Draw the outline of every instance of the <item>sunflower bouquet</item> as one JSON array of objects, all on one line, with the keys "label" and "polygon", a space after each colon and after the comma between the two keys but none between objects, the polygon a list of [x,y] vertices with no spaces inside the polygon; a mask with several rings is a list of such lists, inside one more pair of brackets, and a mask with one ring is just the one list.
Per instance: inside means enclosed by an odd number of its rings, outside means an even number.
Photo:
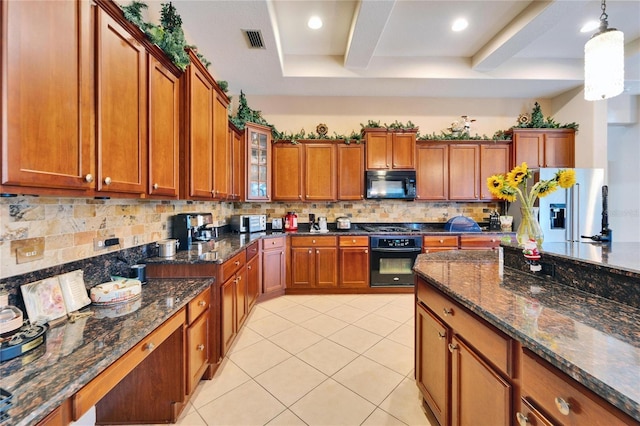
[{"label": "sunflower bouquet", "polygon": [[528,192],[528,181],[533,175],[533,170],[529,169],[525,161],[521,165],[514,167],[509,173],[490,176],[487,180],[487,187],[492,194],[500,199],[512,202],[519,198],[522,204],[523,220],[516,233],[518,241],[521,245],[530,240],[535,240],[539,247],[542,243],[543,236],[536,218],[532,214],[533,205],[538,197],[545,197],[560,188],[569,188],[576,183],[575,170],[571,169],[561,169],[550,179],[537,181]]}]

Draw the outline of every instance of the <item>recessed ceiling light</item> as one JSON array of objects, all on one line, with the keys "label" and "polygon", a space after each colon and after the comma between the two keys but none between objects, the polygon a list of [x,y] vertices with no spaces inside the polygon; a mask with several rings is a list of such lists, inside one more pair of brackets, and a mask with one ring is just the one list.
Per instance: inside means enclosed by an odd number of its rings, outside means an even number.
[{"label": "recessed ceiling light", "polygon": [[451,27],[452,31],[458,32],[463,30],[467,28],[468,26],[468,22],[467,20],[463,18],[459,18],[454,21]]},{"label": "recessed ceiling light", "polygon": [[583,33],[587,32],[591,32],[599,28],[599,22],[594,20],[586,23],[581,27],[580,32]]},{"label": "recessed ceiling light", "polygon": [[323,23],[320,17],[316,16],[312,16],[308,21],[308,27],[315,30],[321,28],[323,25]]}]

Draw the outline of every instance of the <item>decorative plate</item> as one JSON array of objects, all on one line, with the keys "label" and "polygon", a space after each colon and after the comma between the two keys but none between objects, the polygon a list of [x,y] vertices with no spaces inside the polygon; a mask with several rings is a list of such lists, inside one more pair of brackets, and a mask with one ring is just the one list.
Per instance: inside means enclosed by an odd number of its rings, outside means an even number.
[{"label": "decorative plate", "polygon": [[317,133],[322,136],[324,136],[327,134],[328,130],[328,128],[326,124],[320,123],[316,128]]}]

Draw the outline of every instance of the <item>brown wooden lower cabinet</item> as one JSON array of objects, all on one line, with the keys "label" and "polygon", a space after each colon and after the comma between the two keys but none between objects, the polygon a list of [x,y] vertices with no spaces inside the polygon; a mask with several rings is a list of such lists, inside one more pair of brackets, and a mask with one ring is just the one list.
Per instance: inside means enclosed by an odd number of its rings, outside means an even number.
[{"label": "brown wooden lower cabinet", "polygon": [[247,310],[250,311],[256,302],[259,296],[262,282],[259,242],[257,241],[248,246],[246,250],[247,263],[246,265],[247,273],[246,277],[247,293]]},{"label": "brown wooden lower cabinet", "polygon": [[246,318],[248,311],[247,305],[246,266],[246,252],[242,251],[219,266],[221,271],[219,276],[222,283],[220,287],[221,303],[221,342],[222,356],[227,353],[241,326]]},{"label": "brown wooden lower cabinet", "polygon": [[187,309],[187,314],[188,326],[186,332],[187,336],[186,341],[187,378],[186,389],[187,395],[191,395],[199,382],[208,366],[210,350],[209,332],[210,314],[210,289],[207,289],[189,303]]},{"label": "brown wooden lower cabinet", "polygon": [[338,260],[337,238],[334,236],[292,236],[291,241],[291,287],[305,288],[336,287],[337,283],[338,270],[337,266]]},{"label": "brown wooden lower cabinet", "polygon": [[286,251],[286,236],[262,239],[262,288],[261,297],[272,297],[278,295],[284,294],[286,282],[286,272],[285,268],[286,262],[285,249]]},{"label": "brown wooden lower cabinet", "polygon": [[506,336],[493,328],[428,284],[424,279],[417,278],[415,367],[417,383],[426,404],[441,425],[465,425],[474,424],[507,425],[511,424],[513,392],[512,378],[513,342]]},{"label": "brown wooden lower cabinet", "polygon": [[338,266],[339,272],[338,283],[338,287],[343,288],[368,288],[370,284],[369,236],[339,236]]}]

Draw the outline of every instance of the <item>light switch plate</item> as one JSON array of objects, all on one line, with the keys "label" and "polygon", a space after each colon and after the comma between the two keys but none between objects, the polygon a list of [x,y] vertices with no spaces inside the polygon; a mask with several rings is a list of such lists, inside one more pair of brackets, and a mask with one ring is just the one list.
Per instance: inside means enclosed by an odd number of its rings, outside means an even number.
[{"label": "light switch plate", "polygon": [[19,264],[30,262],[42,259],[44,256],[45,241],[44,237],[37,237],[33,238],[11,241],[11,251],[16,253],[16,263]]}]

